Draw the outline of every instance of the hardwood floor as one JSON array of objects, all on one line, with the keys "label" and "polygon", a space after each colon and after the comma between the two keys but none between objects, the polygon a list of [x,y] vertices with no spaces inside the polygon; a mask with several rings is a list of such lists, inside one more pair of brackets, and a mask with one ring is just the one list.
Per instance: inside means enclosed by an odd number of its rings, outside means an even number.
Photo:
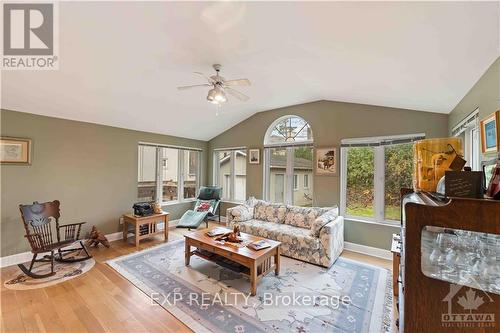
[{"label": "hardwood floor", "polygon": [[[174,332],[191,332],[188,328],[167,311],[157,305],[152,305],[149,297],[104,263],[110,259],[136,251],[130,239],[128,244],[120,240],[111,243],[109,250],[103,247],[90,249],[96,261],[95,267],[81,276],[50,287],[32,290],[18,291],[6,289],[3,285],[5,279],[18,269],[16,265],[1,269],[1,332],[17,333],[22,332]],[[391,261],[385,260],[348,251],[344,251],[342,256],[386,268],[391,268]],[[163,243],[161,236],[153,239],[140,241],[140,250]],[[171,229],[169,240],[179,239],[188,230],[184,229]]]}]

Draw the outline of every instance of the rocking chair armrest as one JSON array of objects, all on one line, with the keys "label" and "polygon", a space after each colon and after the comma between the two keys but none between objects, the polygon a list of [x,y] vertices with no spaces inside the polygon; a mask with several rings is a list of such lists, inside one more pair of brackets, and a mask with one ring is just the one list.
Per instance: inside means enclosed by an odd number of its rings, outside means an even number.
[{"label": "rocking chair armrest", "polygon": [[80,234],[82,225],[86,223],[87,222],[79,222],[75,223],[71,223],[63,225],[59,225],[58,229],[58,233],[61,228],[64,228],[65,232],[64,233],[64,239],[79,239]]},{"label": "rocking chair armrest", "polygon": [[83,225],[84,224],[88,222],[77,222],[75,223],[71,223],[63,225],[59,225],[59,228],[71,226]]}]

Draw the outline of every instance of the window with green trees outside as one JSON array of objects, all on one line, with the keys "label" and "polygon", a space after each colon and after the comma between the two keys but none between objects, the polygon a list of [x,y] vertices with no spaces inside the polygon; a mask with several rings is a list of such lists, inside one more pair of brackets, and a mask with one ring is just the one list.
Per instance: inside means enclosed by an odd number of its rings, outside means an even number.
[{"label": "window with green trees outside", "polygon": [[400,220],[400,188],[412,188],[413,162],[413,142],[400,144],[351,147],[345,148],[346,167],[344,173],[346,178],[345,197],[345,212],[347,216],[365,218],[372,220]]}]

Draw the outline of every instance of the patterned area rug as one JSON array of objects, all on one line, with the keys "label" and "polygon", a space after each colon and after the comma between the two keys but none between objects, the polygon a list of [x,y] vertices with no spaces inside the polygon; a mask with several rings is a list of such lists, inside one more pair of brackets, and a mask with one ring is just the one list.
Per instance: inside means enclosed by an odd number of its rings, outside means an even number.
[{"label": "patterned area rug", "polygon": [[178,240],[149,249],[109,261],[109,265],[196,332],[316,332],[391,332],[392,312],[392,299],[391,276],[388,270],[343,258],[339,258],[331,268],[327,269],[285,257],[281,261],[281,271],[279,276],[270,273],[259,282],[256,297],[249,296],[249,282],[246,276],[195,256],[191,257],[191,264],[188,268],[184,264],[184,240]]},{"label": "patterned area rug", "polygon": [[[35,279],[25,275],[18,267],[17,272],[4,282],[4,286],[8,289],[20,290],[24,290],[42,288],[47,287],[74,278],[83,274],[90,270],[95,264],[95,260],[92,258],[84,261],[72,263],[63,263],[55,262],[54,268],[56,272],[56,274],[47,278]],[[35,263],[35,267],[34,272],[38,274],[44,274],[50,272],[50,263],[46,262],[41,263]],[[29,268],[29,262],[24,264]]]}]

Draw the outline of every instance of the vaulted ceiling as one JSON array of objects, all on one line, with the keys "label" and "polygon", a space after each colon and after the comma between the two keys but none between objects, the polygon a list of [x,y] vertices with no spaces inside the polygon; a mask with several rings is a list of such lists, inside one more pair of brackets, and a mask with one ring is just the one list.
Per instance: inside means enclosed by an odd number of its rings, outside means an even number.
[{"label": "vaulted ceiling", "polygon": [[[59,7],[59,71],[2,71],[2,108],[108,125],[206,140],[211,138],[257,112],[322,99],[449,113],[499,55],[499,2],[445,2],[350,2],[203,2],[60,2]],[[248,77],[253,85],[239,90],[251,97],[246,103],[231,99],[216,117],[216,107],[206,101],[207,88],[178,91],[177,86],[204,82],[191,73],[197,71],[212,74],[213,63],[222,63],[222,75],[228,78]]]}]

